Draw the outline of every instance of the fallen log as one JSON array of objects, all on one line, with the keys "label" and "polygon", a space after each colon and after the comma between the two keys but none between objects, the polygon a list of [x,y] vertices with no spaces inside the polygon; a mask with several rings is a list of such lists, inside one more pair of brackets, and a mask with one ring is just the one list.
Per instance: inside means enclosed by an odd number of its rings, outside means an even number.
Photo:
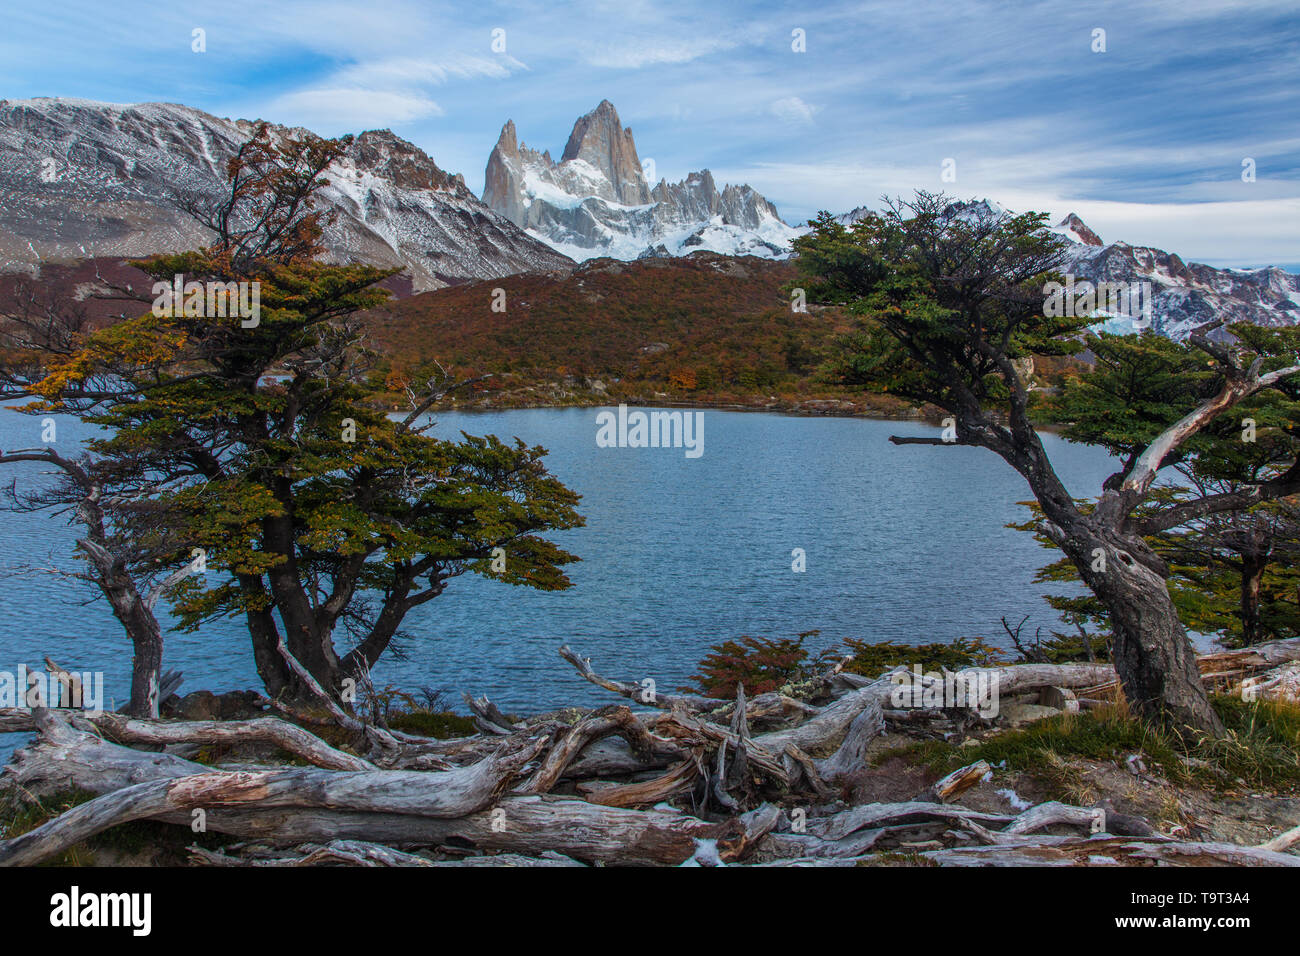
[{"label": "fallen log", "polygon": [[1300,857],[1259,849],[1220,843],[1185,843],[1168,840],[1152,840],[1137,842],[1127,837],[1094,838],[1030,844],[958,847],[923,852],[919,856],[932,862],[947,866],[1078,866],[1104,864],[1196,866],[1213,865],[1289,867],[1300,867]]},{"label": "fallen log", "polygon": [[518,789],[519,793],[545,793],[551,791],[559,781],[567,768],[590,742],[616,733],[626,741],[634,754],[676,757],[680,760],[686,752],[669,742],[651,735],[626,705],[613,705],[587,715],[572,726],[559,733],[542,762],[528,782]]},{"label": "fallen log", "polygon": [[[720,746],[724,743],[734,749],[742,743],[741,738],[729,729],[690,714],[679,708],[670,714],[655,715],[646,721],[647,728],[661,736],[679,741],[683,747],[701,743],[709,743]],[[761,742],[766,738],[760,737],[745,742],[746,763],[761,771],[782,786],[789,786],[791,781],[788,773],[781,761]]]},{"label": "fallen log", "polygon": [[[843,741],[849,729],[862,714],[868,714],[858,725],[858,734],[851,746],[852,751],[865,745],[866,741],[883,730],[883,704],[892,685],[886,681],[877,681],[868,686],[844,695],[819,711],[816,716],[792,728],[768,732],[754,737],[754,743],[773,753],[781,753],[787,744],[793,744],[806,753],[816,755]],[[852,752],[844,758],[845,764],[852,760]]]},{"label": "fallen log", "polygon": [[656,805],[691,789],[701,773],[699,762],[693,758],[683,761],[663,775],[647,781],[589,789],[582,794],[588,802],[605,806],[627,808]]},{"label": "fallen log", "polygon": [[237,721],[159,721],[131,718],[115,713],[107,713],[86,721],[118,742],[163,745],[185,744],[232,745],[259,743],[274,745],[321,768],[358,771],[378,769],[375,765],[360,757],[336,749],[304,729],[275,717],[263,717]]},{"label": "fallen log", "polygon": [[1067,805],[1054,801],[1050,801],[1027,809],[1014,819],[1002,832],[1012,834],[1026,834],[1054,824],[1066,824],[1087,826],[1091,833],[1100,833],[1106,829],[1106,811],[1101,807],[1084,808]]},{"label": "fallen log", "polygon": [[1259,849],[1275,852],[1283,852],[1295,845],[1300,843],[1300,826],[1297,826],[1258,846]]},{"label": "fallen log", "polygon": [[809,831],[825,840],[840,840],[861,829],[906,821],[922,821],[927,820],[950,821],[970,819],[979,823],[1006,824],[1015,818],[1009,815],[988,813],[962,807],[925,802],[914,801],[901,803],[879,803],[860,806],[817,821],[809,821]]},{"label": "fallen log", "polygon": [[[77,729],[98,731],[116,742],[167,746],[184,744],[219,745],[267,744],[276,746],[319,767],[344,770],[379,769],[367,760],[334,748],[304,729],[275,717],[263,717],[237,721],[197,721],[159,720],[131,717],[115,712],[105,712],[93,717],[79,711],[62,711]],[[6,708],[0,711],[0,729],[7,731],[38,731],[36,714],[41,708],[32,709]]]},{"label": "fallen log", "polygon": [[[633,810],[602,806],[582,800],[551,795],[507,796],[492,808],[455,819],[427,818],[409,814],[309,810],[236,808],[208,818],[209,828],[251,839],[294,845],[348,838],[402,847],[448,848],[463,851],[512,853],[535,857],[550,850],[583,862],[630,865],[679,865],[692,856],[700,843],[714,843],[727,861],[741,858],[752,849],[761,829],[751,823],[748,831],[743,817],[714,824],[680,812],[659,809]],[[167,822],[188,822],[188,818],[162,817]]]},{"label": "fallen log", "polygon": [[832,783],[841,783],[853,774],[867,768],[866,754],[871,741],[884,732],[884,715],[880,706],[868,703],[851,721],[838,748],[831,756],[814,762],[817,774],[823,779]]},{"label": "fallen log", "polygon": [[445,860],[431,860],[419,855],[396,850],[379,844],[352,840],[335,840],[323,846],[306,844],[298,848],[302,855],[259,859],[244,859],[194,846],[190,848],[191,861],[199,864],[226,867],[298,867],[316,865],[331,865],[373,867],[455,867],[478,866],[527,867],[583,867],[582,863],[557,854],[529,857],[513,854],[501,854],[489,856],[475,856]]},{"label": "fallen log", "polygon": [[[465,768],[442,772],[387,770],[341,771],[307,768],[250,772],[215,771],[200,767],[200,772],[177,776],[178,764],[163,767],[160,779],[118,787],[105,787],[104,775],[95,767],[95,786],[82,788],[104,794],[69,810],[45,824],[0,845],[0,865],[27,865],[38,862],[110,827],[134,820],[148,818],[186,818],[195,810],[202,810],[210,827],[220,830],[218,809],[257,807],[258,811],[289,808],[307,811],[359,811],[413,815],[422,818],[460,817],[487,808],[512,783],[517,772],[539,752],[541,741],[525,747],[504,748],[497,755]],[[120,752],[139,753],[113,744],[104,745]],[[92,737],[67,727],[69,734]],[[102,753],[91,741],[81,741]],[[138,763],[133,768],[138,772],[146,768]],[[109,771],[110,778],[121,776]]]}]

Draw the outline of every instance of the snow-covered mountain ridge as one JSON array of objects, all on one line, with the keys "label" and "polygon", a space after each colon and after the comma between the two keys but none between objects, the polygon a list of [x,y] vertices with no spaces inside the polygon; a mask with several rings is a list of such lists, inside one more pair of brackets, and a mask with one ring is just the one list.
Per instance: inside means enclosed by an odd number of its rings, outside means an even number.
[{"label": "snow-covered mountain ridge", "polygon": [[[0,100],[0,271],[29,270],[46,261],[138,256],[196,247],[208,239],[203,229],[174,207],[179,195],[219,191],[225,183],[225,162],[256,128],[254,121],[221,119],[197,109],[175,104],[119,105],[72,99]],[[387,130],[364,132],[352,141],[344,161],[331,169],[320,200],[338,214],[324,235],[328,259],[402,267],[418,290],[436,288],[455,280],[492,278],[519,272],[572,267],[572,262],[489,210],[465,185],[462,177],[444,172],[421,150]],[[303,132],[273,125],[274,135]]]},{"label": "snow-covered mountain ridge", "polygon": [[614,106],[607,99],[576,121],[560,160],[519,142],[514,122],[507,121],[487,162],[483,199],[494,211],[567,255],[580,260],[604,256],[621,259],[688,254],[695,251],[780,258],[790,254],[790,241],[801,231],[782,221],[774,205],[748,185],[726,185],[719,191],[710,170],[692,173],[679,183],[648,183],[630,128],[623,127]]}]

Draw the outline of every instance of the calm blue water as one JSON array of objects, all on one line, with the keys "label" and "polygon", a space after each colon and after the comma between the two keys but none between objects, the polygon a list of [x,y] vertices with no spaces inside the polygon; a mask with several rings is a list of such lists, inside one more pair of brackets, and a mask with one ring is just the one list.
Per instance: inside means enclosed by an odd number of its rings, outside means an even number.
[{"label": "calm blue water", "polygon": [[[744,634],[779,637],[820,628],[814,651],[847,637],[921,643],[974,635],[1004,644],[999,618],[1030,618],[1025,632],[1058,623],[1031,577],[1050,557],[1029,535],[1003,527],[1026,514],[1016,503],[1030,496],[1024,481],[992,453],[977,449],[890,445],[887,436],[930,434],[935,430],[920,423],[704,411],[704,455],[688,460],[681,449],[597,449],[595,442],[597,409],[441,414],[435,433],[455,437],[461,431],[519,438],[549,448],[551,470],[581,495],[588,526],[553,536],[584,561],[569,568],[574,587],[566,592],[539,593],[474,577],[461,578],[407,619],[402,659],[389,655],[375,671],[377,685],[445,688],[459,709],[461,691],[487,695],[508,710],[525,711],[567,704],[609,702],[609,698],[577,677],[555,650],[566,641],[604,672],[625,678],[653,677],[663,690],[685,683],[710,644]],[[121,703],[129,692],[129,645],[107,606],[89,586],[38,574],[0,581],[0,670],[39,666],[46,653],[67,667],[105,671],[106,695]],[[168,635],[165,666],[185,672],[184,690],[259,688],[246,634],[238,621],[225,621],[193,634]],[[0,514],[0,569],[25,564],[73,569],[74,527],[51,515]],[[1050,454],[1073,493],[1093,493],[1110,470],[1106,454],[1046,436]],[[0,409],[0,448],[40,445],[40,421]],[[67,454],[85,433],[74,419],[58,418],[57,446]],[[27,465],[3,473],[28,489],[41,480],[41,466]],[[794,547],[807,553],[806,573],[790,570]]]}]

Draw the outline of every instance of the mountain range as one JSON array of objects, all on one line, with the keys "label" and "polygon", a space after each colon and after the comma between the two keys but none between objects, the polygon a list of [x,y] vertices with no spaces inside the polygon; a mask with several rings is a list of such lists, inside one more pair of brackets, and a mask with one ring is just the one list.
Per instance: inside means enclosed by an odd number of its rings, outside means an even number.
[{"label": "mountain range", "polygon": [[725,185],[720,191],[709,169],[693,172],[680,182],[649,184],[630,128],[623,127],[613,104],[606,100],[575,122],[559,161],[520,142],[513,120],[506,123],[487,162],[483,200],[495,212],[578,261],[602,255],[620,259],[687,254],[696,250],[777,258],[790,255],[790,241],[801,231],[783,222],[774,205],[748,185]]},{"label": "mountain range", "polygon": [[1066,263],[1060,271],[1079,282],[1150,283],[1151,305],[1150,316],[1134,315],[1121,311],[1100,314],[1102,330],[1127,334],[1143,327],[1149,317],[1151,330],[1181,342],[1197,327],[1219,318],[1226,324],[1244,321],[1267,327],[1300,325],[1300,276],[1272,267],[1254,270],[1222,269],[1198,263],[1187,263],[1176,254],[1149,247],[1136,246],[1120,241],[1107,244],[1074,213],[1069,214],[1052,230],[1068,241]]},{"label": "mountain range", "polygon": [[[207,240],[204,230],[173,205],[180,194],[218,193],[225,184],[225,162],[256,128],[254,121],[222,119],[186,106],[153,103],[125,106],[57,97],[0,102],[0,271],[29,270],[46,261],[118,257],[125,258],[196,247]],[[491,211],[465,186],[462,176],[445,173],[421,149],[385,130],[364,132],[350,143],[344,160],[332,169],[320,197],[323,207],[338,213],[324,235],[328,259],[402,268],[418,292],[462,280],[573,266],[572,261]],[[273,136],[306,132],[273,125]]]},{"label": "mountain range", "polygon": [[[444,171],[424,151],[387,130],[365,131],[350,141],[344,159],[331,170],[320,201],[337,215],[324,236],[328,259],[398,267],[404,272],[401,293],[525,273],[571,273],[576,260],[657,258],[704,252],[778,259],[790,256],[792,240],[805,229],[785,224],[772,204],[748,185],[718,186],[707,168],[676,183],[648,182],[633,136],[609,101],[576,120],[559,161],[520,142],[513,122],[506,123],[487,163],[482,200],[468,189],[462,176]],[[222,190],[226,161],[258,125],[255,121],[223,119],[187,106],[168,104],[117,105],[72,99],[0,100],[0,272],[38,272],[46,265],[131,258],[200,246],[208,236],[175,205],[181,195]],[[1175,253],[1121,242],[1107,244],[1073,212],[1053,228],[1068,241],[1066,271],[1077,281],[1151,283],[1151,328],[1179,340],[1197,326],[1215,318],[1271,326],[1300,324],[1300,276],[1275,268],[1236,270],[1186,262]],[[1097,314],[1107,329],[1128,332],[1141,323],[1122,312]],[[953,204],[953,214],[972,215],[1002,211],[994,202],[982,201]],[[868,213],[861,207],[838,217],[847,223]],[[307,131],[272,125],[275,137]]]}]

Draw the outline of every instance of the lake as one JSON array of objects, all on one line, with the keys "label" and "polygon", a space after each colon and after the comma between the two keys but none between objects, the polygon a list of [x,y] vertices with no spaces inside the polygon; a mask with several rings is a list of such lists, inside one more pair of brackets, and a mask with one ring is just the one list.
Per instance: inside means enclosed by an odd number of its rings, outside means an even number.
[{"label": "lake", "polygon": [[[507,711],[525,712],[569,704],[609,703],[613,698],[584,682],[555,652],[566,641],[601,672],[624,679],[653,678],[663,691],[686,683],[711,644],[743,635],[784,638],[819,628],[807,644],[814,652],[848,637],[916,644],[976,636],[1005,647],[1001,616],[1014,623],[1028,615],[1025,634],[1060,624],[1031,578],[1051,557],[1030,535],[1004,527],[1025,517],[1026,483],[993,453],[975,448],[891,445],[888,436],[938,434],[925,423],[702,410],[703,454],[688,458],[681,448],[597,447],[597,408],[440,413],[434,434],[493,434],[547,447],[551,471],[581,495],[586,527],[553,535],[555,541],[584,560],[568,568],[573,588],[544,594],[467,575],[450,583],[443,595],[408,616],[400,657],[390,652],[374,672],[377,686],[442,688],[458,710],[462,691],[488,696]],[[71,669],[105,672],[106,695],[120,705],[129,694],[130,644],[93,586],[39,572],[6,579],[0,604],[0,671],[39,667],[45,654]],[[246,631],[234,620],[166,636],[165,666],[185,673],[183,691],[259,688]],[[26,565],[75,569],[75,529],[60,517],[5,512],[0,569]],[[1106,453],[1043,436],[1066,485],[1077,495],[1093,495],[1112,468]],[[0,448],[40,445],[41,421],[5,411],[0,412]],[[87,432],[76,420],[59,416],[56,446],[67,455]],[[41,480],[41,465],[7,468],[2,479],[28,489]],[[791,570],[796,548],[806,553],[806,571]]]}]

